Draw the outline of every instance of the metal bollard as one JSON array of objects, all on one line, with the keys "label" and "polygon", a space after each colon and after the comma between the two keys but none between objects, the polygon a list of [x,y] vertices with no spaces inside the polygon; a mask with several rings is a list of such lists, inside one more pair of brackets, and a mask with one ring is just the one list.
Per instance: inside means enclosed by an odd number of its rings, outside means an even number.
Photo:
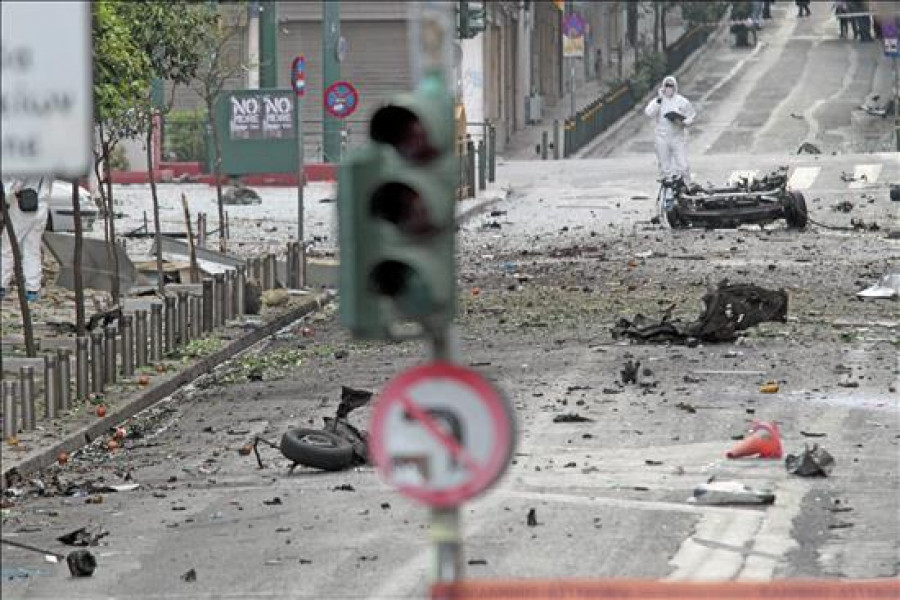
[{"label": "metal bollard", "polygon": [[134,340],[133,317],[130,315],[123,315],[120,321],[122,329],[121,333],[122,349],[122,373],[124,377],[132,377],[135,371],[134,356]]},{"label": "metal bollard", "polygon": [[202,281],[202,330],[205,334],[213,330],[214,324],[213,297],[214,299],[214,280],[210,278],[204,278]]},{"label": "metal bollard", "polygon": [[559,157],[559,120],[555,119],[553,122],[553,159],[558,161]]},{"label": "metal bollard", "polygon": [[548,156],[548,133],[545,129],[543,132],[542,130],[541,143],[540,150],[541,160],[547,160]]},{"label": "metal bollard", "polygon": [[478,156],[478,189],[482,190],[486,189],[486,163],[485,144],[483,139],[478,142],[477,148]]},{"label": "metal bollard", "polygon": [[488,182],[492,183],[495,181],[496,169],[496,129],[492,124],[488,124]]},{"label": "metal bollard", "polygon": [[202,316],[202,298],[199,296],[190,296],[189,300],[190,316],[190,335],[191,339],[197,339],[202,337],[202,330],[201,326]]},{"label": "metal bollard", "polygon": [[71,407],[71,357],[69,349],[61,348],[57,350],[57,401],[58,406],[61,411],[68,411]]},{"label": "metal bollard", "polygon": [[273,287],[270,268],[269,267],[271,254],[267,254],[263,259],[262,274],[261,287],[263,291],[270,289]]},{"label": "metal bollard", "polygon": [[25,431],[30,431],[35,429],[36,425],[36,418],[34,390],[34,370],[32,366],[24,366],[20,368],[19,388],[20,404],[20,412],[22,424]]},{"label": "metal bollard", "polygon": [[246,274],[246,267],[242,265],[237,267],[236,272],[235,299],[235,312],[238,317],[242,317],[244,313]]},{"label": "metal bollard", "polygon": [[223,273],[223,294],[224,296],[223,301],[224,321],[231,321],[233,318],[233,281],[232,277],[233,271],[230,270]]},{"label": "metal bollard", "polygon": [[476,195],[476,177],[475,168],[476,164],[475,149],[475,145],[470,135],[467,135],[466,140],[466,163],[467,175],[466,179],[467,183],[468,197],[473,199]]},{"label": "metal bollard", "polygon": [[147,311],[144,309],[135,310],[135,362],[138,369],[148,365],[147,357],[148,337],[147,324]]},{"label": "metal bollard", "polygon": [[259,284],[261,289],[263,284],[264,264],[263,257],[257,257],[252,259],[253,265],[253,279]]},{"label": "metal bollard", "polygon": [[[115,384],[117,380],[117,354],[116,343],[117,331],[113,326],[109,325],[104,328],[105,340],[105,349],[104,354],[105,360],[104,367],[106,384]],[[122,319],[119,319],[119,324],[121,327]]]},{"label": "metal bollard", "polygon": [[89,342],[88,337],[77,337],[76,342],[76,400],[85,400],[88,394],[89,380],[89,362],[88,358]]},{"label": "metal bollard", "polygon": [[188,293],[184,291],[177,292],[178,310],[177,342],[180,346],[184,346],[188,341],[188,320],[189,318]]},{"label": "metal bollard", "polygon": [[164,352],[166,355],[171,354],[175,348],[175,331],[177,319],[176,310],[176,298],[168,296],[164,299],[165,305],[165,323]]},{"label": "metal bollard", "polygon": [[58,404],[57,397],[57,385],[58,381],[57,376],[57,361],[55,356],[51,355],[44,355],[44,385],[45,407],[45,417],[49,419],[54,419],[57,415],[57,408]]},{"label": "metal bollard", "polygon": [[104,338],[102,333],[98,332],[93,332],[90,337],[91,339],[91,353],[90,358],[91,384],[90,388],[92,393],[97,394],[103,393],[105,385],[104,362],[103,350]]},{"label": "metal bollard", "polygon": [[18,426],[16,418],[15,382],[3,380],[2,385],[3,413],[3,436],[4,440],[16,435]]},{"label": "metal bollard", "polygon": [[155,362],[160,360],[162,356],[162,305],[158,304],[152,304],[150,316],[150,361]]},{"label": "metal bollard", "polygon": [[225,287],[224,278],[224,274],[220,273],[218,274],[214,274],[214,307],[213,311],[214,319],[214,326],[217,327],[224,325],[225,321],[224,304]]}]

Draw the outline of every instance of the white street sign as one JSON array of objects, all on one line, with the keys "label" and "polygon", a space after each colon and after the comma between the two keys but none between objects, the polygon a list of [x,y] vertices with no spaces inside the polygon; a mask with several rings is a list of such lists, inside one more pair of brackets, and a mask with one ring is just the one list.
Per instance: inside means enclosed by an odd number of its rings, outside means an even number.
[{"label": "white street sign", "polygon": [[88,174],[91,156],[92,122],[91,3],[86,1],[26,2],[2,1],[2,22],[0,84],[2,99],[0,106],[0,171],[5,175],[54,174],[68,178]]}]

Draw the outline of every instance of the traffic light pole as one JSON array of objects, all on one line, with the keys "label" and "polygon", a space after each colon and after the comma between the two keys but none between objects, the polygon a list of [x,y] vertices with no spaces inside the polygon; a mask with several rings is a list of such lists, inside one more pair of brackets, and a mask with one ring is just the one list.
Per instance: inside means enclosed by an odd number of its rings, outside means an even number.
[{"label": "traffic light pole", "polygon": [[[338,57],[338,46],[340,38],[340,0],[323,0],[322,38],[323,42],[322,52],[323,76],[323,97],[327,88],[340,79],[341,74],[340,63]],[[323,160],[327,163],[337,163],[341,161],[341,122],[323,109]]]},{"label": "traffic light pole", "polygon": [[298,230],[297,239],[299,243],[300,257],[300,279],[297,283],[299,289],[306,286],[306,260],[304,199],[305,176],[304,169],[305,156],[304,155],[304,140],[302,110],[302,100],[300,96],[295,97],[297,127],[296,131],[298,147],[297,198],[298,224]]}]

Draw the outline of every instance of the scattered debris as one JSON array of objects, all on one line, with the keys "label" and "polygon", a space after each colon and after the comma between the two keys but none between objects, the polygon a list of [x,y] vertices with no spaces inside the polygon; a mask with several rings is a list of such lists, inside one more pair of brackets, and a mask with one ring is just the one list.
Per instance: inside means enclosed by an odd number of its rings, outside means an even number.
[{"label": "scattered debris", "polygon": [[849,522],[838,522],[836,523],[830,524],[826,527],[829,529],[837,529],[850,528],[854,526],[854,524]]},{"label": "scattered debris", "polygon": [[797,154],[801,154],[805,153],[812,154],[821,154],[822,152],[820,148],[813,144],[808,142],[804,142],[798,149]]},{"label": "scattered debris", "polygon": [[692,404],[681,401],[674,406],[678,409],[682,410],[691,414],[695,414],[697,412],[697,408]]},{"label": "scattered debris", "polygon": [[262,204],[261,198],[256,191],[248,187],[239,184],[227,189],[224,193],[222,199],[223,204],[228,205],[243,205]]},{"label": "scattered debris", "polygon": [[350,484],[340,484],[342,485],[335,486],[332,491],[339,491],[356,492],[355,487]]},{"label": "scattered debris", "polygon": [[891,273],[883,276],[878,283],[857,293],[857,296],[862,298],[883,299],[890,299],[900,297],[900,273]]},{"label": "scattered debris", "polygon": [[553,418],[553,423],[572,423],[593,422],[594,420],[590,418],[582,416],[577,413],[570,413],[557,415]]},{"label": "scattered debris", "polygon": [[867,224],[864,220],[860,219],[852,219],[850,224],[853,229],[859,231],[865,231],[876,232],[882,230],[878,223],[873,221],[871,224]]},{"label": "scattered debris", "polygon": [[771,394],[778,393],[780,388],[778,382],[774,381],[769,381],[764,384],[759,389],[760,393]]},{"label": "scattered debris", "polygon": [[788,472],[795,475],[806,477],[829,476],[835,465],[835,460],[827,451],[817,445],[819,444],[814,444],[811,448],[807,445],[802,453],[798,455],[789,454],[785,459],[785,465]]},{"label": "scattered debris", "polygon": [[263,501],[263,504],[268,506],[281,505],[283,504],[282,500],[278,497],[271,498],[273,499]]},{"label": "scattered debris", "polygon": [[58,542],[71,546],[81,547],[96,546],[101,539],[109,535],[109,532],[99,528],[90,532],[85,526],[57,538]]},{"label": "scattered debris", "polygon": [[475,558],[467,560],[467,564],[471,566],[484,566],[488,564],[488,561],[485,559]]},{"label": "scattered debris", "polygon": [[694,489],[693,496],[687,501],[695,503],[710,505],[740,505],[744,504],[759,505],[769,505],[775,502],[775,494],[769,490],[753,488],[741,482],[732,480],[719,481],[712,478],[706,483],[698,486]]},{"label": "scattered debris", "polygon": [[640,361],[634,362],[630,360],[623,365],[621,372],[622,384],[637,384],[641,362]]},{"label": "scattered debris", "polygon": [[854,207],[853,203],[847,200],[838,203],[832,206],[832,210],[839,212],[848,213],[852,211]]},{"label": "scattered debris", "polygon": [[97,566],[96,559],[91,552],[84,550],[78,550],[70,553],[66,558],[67,564],[69,568],[70,572],[73,577],[88,577],[92,576]]},{"label": "scattered debris", "polygon": [[784,290],[773,291],[750,284],[730,284],[726,281],[721,281],[718,288],[703,295],[704,311],[696,321],[686,324],[669,320],[666,314],[659,322],[650,322],[645,316],[638,314],[630,321],[622,317],[613,329],[613,337],[625,336],[642,341],[689,343],[691,339],[712,342],[727,342],[735,340],[738,332],[767,321],[787,321],[788,296]]},{"label": "scattered debris", "polygon": [[536,516],[536,508],[530,508],[528,512],[526,521],[528,527],[537,527],[538,523]]},{"label": "scattered debris", "polygon": [[188,583],[194,583],[197,579],[197,574],[195,569],[191,568],[181,576],[182,580]]},{"label": "scattered debris", "polygon": [[820,437],[824,437],[828,434],[821,432],[810,432],[801,430],[800,433],[805,437],[813,437],[817,438]]}]

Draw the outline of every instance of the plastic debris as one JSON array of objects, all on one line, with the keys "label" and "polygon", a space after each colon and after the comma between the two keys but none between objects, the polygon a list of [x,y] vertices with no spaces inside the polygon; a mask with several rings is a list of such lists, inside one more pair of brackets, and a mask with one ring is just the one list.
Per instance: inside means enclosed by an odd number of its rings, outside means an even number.
[{"label": "plastic debris", "polygon": [[789,454],[785,459],[785,467],[790,474],[806,477],[824,477],[829,476],[833,469],[835,464],[834,458],[824,449],[818,446],[818,444],[814,444],[811,448],[806,444],[804,451],[798,455]]},{"label": "plastic debris", "polygon": [[732,480],[720,481],[712,480],[696,487],[692,496],[688,501],[694,503],[710,505],[739,505],[743,504],[758,505],[769,505],[775,502],[776,495],[771,490],[753,488],[741,482]]},{"label": "plastic debris", "polygon": [[857,293],[857,296],[862,298],[885,299],[890,299],[900,297],[900,273],[891,273],[883,276],[878,283]]}]

